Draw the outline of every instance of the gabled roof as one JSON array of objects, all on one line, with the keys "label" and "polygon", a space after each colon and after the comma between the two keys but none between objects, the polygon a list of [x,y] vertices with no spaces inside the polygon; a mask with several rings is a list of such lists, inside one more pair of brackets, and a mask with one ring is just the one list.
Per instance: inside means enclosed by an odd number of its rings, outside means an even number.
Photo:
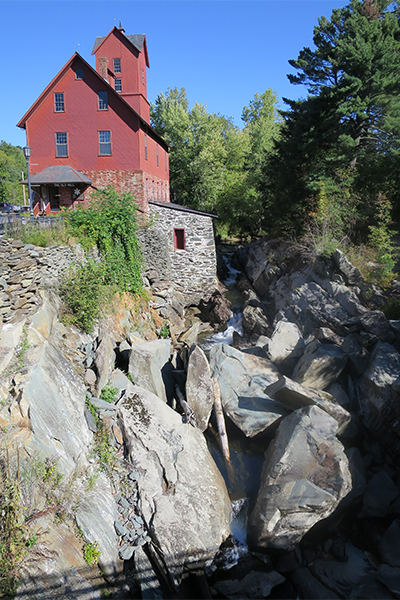
[{"label": "gabled roof", "polygon": [[18,127],[22,128],[26,128],[26,122],[52,91],[54,88],[72,66],[74,60],[78,60],[82,61],[83,65],[91,71],[95,75],[111,94],[118,98],[133,114],[137,116],[146,129],[151,131],[158,140],[168,148],[168,144],[154,129],[150,124],[145,121],[119,93],[115,91],[113,87],[104,79],[99,75],[99,73],[76,52],[53,79],[17,124]]},{"label": "gabled roof", "polygon": [[[51,166],[46,168],[40,172],[30,176],[31,182],[32,185],[61,184],[65,183],[79,184],[83,183],[89,185],[91,184],[91,180],[87,176],[70,166],[66,165],[67,166]],[[27,181],[22,182],[27,184]]]},{"label": "gabled roof", "polygon": [[124,31],[119,28],[115,27],[105,36],[97,36],[92,51],[92,55],[96,53],[105,40],[109,38],[113,34],[118,35],[122,35],[126,39],[141,53],[144,47],[145,57],[147,67],[150,67],[147,49],[146,39],[144,34],[125,35]]}]

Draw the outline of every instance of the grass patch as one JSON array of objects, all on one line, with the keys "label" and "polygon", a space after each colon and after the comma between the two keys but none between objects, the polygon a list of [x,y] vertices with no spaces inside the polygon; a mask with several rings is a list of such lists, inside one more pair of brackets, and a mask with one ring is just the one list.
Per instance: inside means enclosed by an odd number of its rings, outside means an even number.
[{"label": "grass patch", "polygon": [[108,382],[102,390],[100,396],[101,399],[109,403],[115,403],[117,394],[118,394],[119,389],[113,386],[109,383]]}]

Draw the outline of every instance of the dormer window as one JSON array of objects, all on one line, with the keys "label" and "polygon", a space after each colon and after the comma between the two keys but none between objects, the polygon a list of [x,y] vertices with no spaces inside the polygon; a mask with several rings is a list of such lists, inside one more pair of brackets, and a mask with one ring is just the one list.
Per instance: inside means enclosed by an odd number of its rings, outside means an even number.
[{"label": "dormer window", "polygon": [[113,69],[114,73],[121,73],[121,59],[119,58],[114,58],[113,61]]},{"label": "dormer window", "polygon": [[98,94],[98,109],[101,110],[108,110],[108,92],[106,91],[99,91]]},{"label": "dormer window", "polygon": [[64,93],[55,93],[54,96],[55,108],[55,112],[63,112],[65,111],[64,102]]},{"label": "dormer window", "polygon": [[115,91],[120,92],[122,91],[122,79],[120,78],[115,78],[114,81],[114,87]]}]

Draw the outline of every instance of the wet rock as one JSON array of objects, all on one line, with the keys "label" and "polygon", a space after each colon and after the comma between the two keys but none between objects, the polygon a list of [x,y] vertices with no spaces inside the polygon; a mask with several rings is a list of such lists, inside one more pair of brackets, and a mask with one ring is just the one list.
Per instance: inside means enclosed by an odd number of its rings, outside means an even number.
[{"label": "wet rock", "polygon": [[165,384],[163,378],[163,372],[167,367],[169,361],[171,349],[171,339],[161,339],[157,340],[138,343],[133,341],[129,361],[129,372],[135,384],[148,390],[160,398],[167,403],[167,396]]},{"label": "wet rock", "polygon": [[288,412],[281,404],[276,402],[263,391],[270,385],[278,380],[280,376],[277,368],[268,359],[239,351],[225,344],[216,344],[210,349],[209,358],[212,375],[218,379],[221,395],[221,399],[224,410],[227,415],[243,432],[248,437],[252,437],[269,428],[276,421]]},{"label": "wet rock", "polygon": [[351,477],[346,456],[342,445],[336,438],[338,423],[318,407],[310,406],[298,410],[283,419],[279,426],[274,440],[267,449],[261,477],[261,484],[256,503],[249,520],[249,533],[252,546],[291,549],[315,523],[331,514],[351,489]]},{"label": "wet rock", "polygon": [[210,323],[218,329],[221,329],[227,323],[231,316],[231,304],[219,291],[215,291],[207,301],[203,300],[200,301],[199,307],[204,320]]},{"label": "wet rock", "polygon": [[127,457],[140,473],[138,485],[140,511],[153,539],[161,549],[167,566],[177,585],[180,581],[184,565],[200,560],[212,558],[222,542],[229,535],[230,503],[224,482],[209,452],[203,434],[197,429],[183,424],[181,417],[160,399],[147,390],[131,385],[119,403],[118,422],[123,433]]},{"label": "wet rock", "polygon": [[317,340],[315,340],[307,346],[303,355],[296,365],[292,374],[293,379],[306,387],[310,387],[318,389],[324,389],[335,382],[345,367],[348,359],[346,355],[341,348],[333,344],[322,344]]},{"label": "wet rock", "polygon": [[214,402],[214,395],[210,369],[208,361],[202,349],[198,346],[193,346],[189,354],[187,370],[186,388],[186,400],[190,407],[194,412],[197,427],[202,431],[206,430]]},{"label": "wet rock", "polygon": [[284,375],[290,376],[295,365],[301,357],[304,351],[305,344],[300,331],[296,324],[284,321],[279,321],[276,325],[274,331],[268,344],[268,358],[278,367],[280,372]]}]

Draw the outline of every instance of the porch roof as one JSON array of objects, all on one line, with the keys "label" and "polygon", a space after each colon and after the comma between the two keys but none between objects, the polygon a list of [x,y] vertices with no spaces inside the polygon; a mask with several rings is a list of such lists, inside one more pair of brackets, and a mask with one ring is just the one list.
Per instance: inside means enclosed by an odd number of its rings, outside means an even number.
[{"label": "porch roof", "polygon": [[[87,176],[71,167],[72,166],[50,166],[38,173],[31,175],[31,185],[62,184],[83,184],[90,185],[91,181]],[[27,184],[28,183],[27,179],[21,183]]]}]

